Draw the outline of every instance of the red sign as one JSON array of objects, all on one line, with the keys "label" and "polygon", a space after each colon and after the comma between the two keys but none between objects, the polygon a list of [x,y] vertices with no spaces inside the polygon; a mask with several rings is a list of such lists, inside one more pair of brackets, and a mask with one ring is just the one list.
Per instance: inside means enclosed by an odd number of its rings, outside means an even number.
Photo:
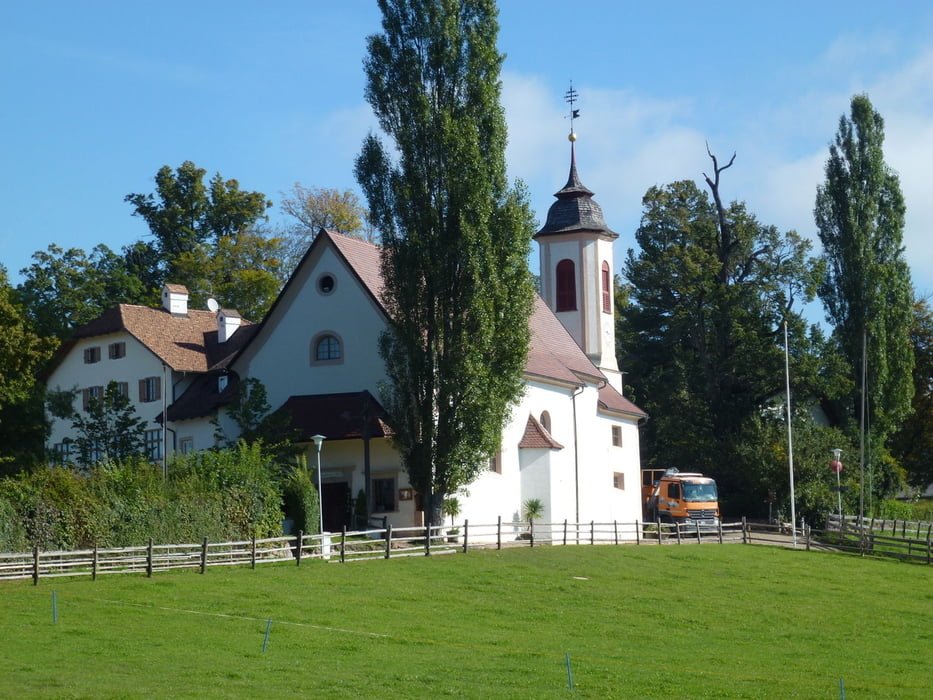
[{"label": "red sign", "polygon": [[843,471],[843,465],[841,461],[837,460],[832,460],[830,464],[831,470],[837,473]]}]

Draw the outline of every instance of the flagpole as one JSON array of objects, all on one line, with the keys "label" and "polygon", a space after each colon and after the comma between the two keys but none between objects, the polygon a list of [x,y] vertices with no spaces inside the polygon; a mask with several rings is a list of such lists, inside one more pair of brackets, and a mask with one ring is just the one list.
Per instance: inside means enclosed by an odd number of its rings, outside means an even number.
[{"label": "flagpole", "polygon": [[789,479],[790,486],[791,508],[792,542],[795,549],[797,545],[796,526],[795,497],[794,471],[793,456],[792,427],[791,397],[790,386],[789,359],[788,327],[785,319],[784,324],[785,356],[785,368],[786,390],[788,445]]}]

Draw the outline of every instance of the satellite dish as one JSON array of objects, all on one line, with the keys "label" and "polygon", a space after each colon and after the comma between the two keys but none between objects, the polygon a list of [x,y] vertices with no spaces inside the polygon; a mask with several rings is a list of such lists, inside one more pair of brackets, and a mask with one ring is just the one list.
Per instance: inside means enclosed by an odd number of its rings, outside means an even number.
[{"label": "satellite dish", "polygon": [[212,297],[209,297],[206,302],[208,310],[216,313],[220,308],[218,301]]}]

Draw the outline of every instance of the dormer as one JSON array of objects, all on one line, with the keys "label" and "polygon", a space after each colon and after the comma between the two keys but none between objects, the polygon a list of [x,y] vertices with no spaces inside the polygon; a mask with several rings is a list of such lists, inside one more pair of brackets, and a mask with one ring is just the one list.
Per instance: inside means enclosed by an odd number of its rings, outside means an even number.
[{"label": "dormer", "polygon": [[223,343],[227,342],[241,325],[242,319],[237,311],[230,309],[220,309],[217,314],[218,336],[218,342]]},{"label": "dormer", "polygon": [[167,283],[163,286],[162,295],[162,300],[163,308],[174,316],[187,317],[189,294],[187,289],[184,285]]}]

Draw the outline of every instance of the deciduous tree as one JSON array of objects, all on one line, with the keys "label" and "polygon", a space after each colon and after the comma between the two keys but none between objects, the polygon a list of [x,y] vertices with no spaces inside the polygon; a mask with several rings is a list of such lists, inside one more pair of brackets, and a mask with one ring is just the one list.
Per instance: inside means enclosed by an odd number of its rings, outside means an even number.
[{"label": "deciduous tree", "polygon": [[374,225],[381,233],[384,298],[390,320],[379,345],[388,378],[381,395],[394,430],[394,439],[413,486],[424,496],[428,520],[440,524],[443,498],[477,477],[500,446],[501,430],[522,390],[521,376],[527,353],[533,286],[526,260],[534,227],[524,191],[508,186],[505,171],[506,126],[500,99],[500,55],[497,49],[497,14],[493,0],[380,0],[383,32],[368,38],[366,95],[385,133],[394,141],[395,149],[387,149],[376,135],[369,135],[356,162],[356,173],[367,198]]},{"label": "deciduous tree", "polygon": [[75,328],[95,318],[108,309],[120,303],[145,303],[149,299],[142,283],[127,267],[124,259],[103,244],[97,245],[88,257],[84,250],[76,248],[64,249],[52,243],[46,251],[38,251],[33,254],[33,264],[20,271],[25,280],[17,287],[17,295],[29,320],[39,334],[65,340]]},{"label": "deciduous tree", "polygon": [[99,462],[120,460],[145,454],[144,432],[147,422],[139,417],[127,394],[121,391],[118,383],[112,380],[105,388],[102,396],[89,398],[86,406],[79,410],[74,409],[76,390],[50,392],[48,403],[50,413],[58,418],[70,420],[77,435],[74,442],[78,453],[77,461],[82,467],[87,468]]},{"label": "deciduous tree", "polygon": [[183,255],[192,253],[201,245],[217,246],[221,241],[231,240],[235,242],[265,216],[265,211],[272,205],[262,193],[241,190],[237,180],[223,178],[218,172],[205,184],[206,171],[187,160],[174,171],[166,164],[155,175],[156,191],[148,194],[130,193],[124,199],[134,207],[133,215],[143,217],[155,240],[134,245],[128,252],[128,258],[139,277],[159,287],[166,281],[188,285],[177,264]]}]

